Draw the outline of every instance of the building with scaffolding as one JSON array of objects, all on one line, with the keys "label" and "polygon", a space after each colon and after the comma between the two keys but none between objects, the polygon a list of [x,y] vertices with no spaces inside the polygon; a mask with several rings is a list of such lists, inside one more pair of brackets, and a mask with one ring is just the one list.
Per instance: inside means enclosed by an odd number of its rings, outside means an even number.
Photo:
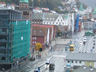
[{"label": "building with scaffolding", "polygon": [[6,8],[2,8],[4,9],[0,9],[0,66],[1,70],[3,68],[8,69],[12,67],[12,66],[18,62],[19,64],[22,59],[22,61],[27,59],[28,59],[28,58],[30,55],[30,21],[28,20],[22,20],[22,16],[21,12],[14,10]]}]

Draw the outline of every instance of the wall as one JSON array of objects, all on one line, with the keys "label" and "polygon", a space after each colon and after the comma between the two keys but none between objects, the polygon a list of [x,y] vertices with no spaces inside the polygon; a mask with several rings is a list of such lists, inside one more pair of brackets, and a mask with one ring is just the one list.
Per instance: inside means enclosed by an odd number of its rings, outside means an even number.
[{"label": "wall", "polygon": [[81,64],[80,61],[73,61],[73,64],[71,59],[71,61],[69,60],[70,61],[69,64],[67,59],[66,61],[66,66],[68,63],[71,67],[76,66],[85,66],[83,65],[87,66],[91,66],[96,68],[96,62],[85,61],[81,61]]},{"label": "wall", "polygon": [[83,66],[84,65],[84,61],[81,61],[81,64],[80,61],[73,61],[73,64],[71,60],[69,64],[68,62],[68,60],[66,60],[66,66],[68,64],[72,65],[71,66],[71,67],[76,66]]},{"label": "wall", "polygon": [[56,44],[65,44],[69,43],[71,39],[58,39],[60,38],[56,39]]},{"label": "wall", "polygon": [[45,44],[44,43],[44,36],[32,36],[32,44],[35,48],[35,45],[38,41],[39,42],[43,45],[43,49]]}]

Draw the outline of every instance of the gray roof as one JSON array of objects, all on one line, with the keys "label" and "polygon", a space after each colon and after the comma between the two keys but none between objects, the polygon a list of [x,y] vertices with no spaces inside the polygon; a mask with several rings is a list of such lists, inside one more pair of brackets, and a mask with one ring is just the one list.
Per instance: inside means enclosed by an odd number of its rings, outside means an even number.
[{"label": "gray roof", "polygon": [[43,13],[43,20],[46,21],[54,21],[58,18],[58,14],[47,13]]},{"label": "gray roof", "polygon": [[68,53],[66,57],[66,60],[75,60],[88,61],[96,61],[96,53],[92,54],[94,53]]},{"label": "gray roof", "polygon": [[86,69],[83,68],[85,67],[81,67],[77,69],[74,69],[72,72],[96,72],[96,69],[94,68],[93,67],[93,71],[89,70],[92,69],[90,67],[86,67]]},{"label": "gray roof", "polygon": [[62,16],[63,19],[67,19],[68,18],[68,14],[59,14],[47,13],[33,13],[32,15],[32,19],[42,19],[44,21],[54,21],[60,16]]},{"label": "gray roof", "polygon": [[38,19],[42,20],[43,14],[41,13],[33,13],[32,16],[33,21],[34,19]]}]

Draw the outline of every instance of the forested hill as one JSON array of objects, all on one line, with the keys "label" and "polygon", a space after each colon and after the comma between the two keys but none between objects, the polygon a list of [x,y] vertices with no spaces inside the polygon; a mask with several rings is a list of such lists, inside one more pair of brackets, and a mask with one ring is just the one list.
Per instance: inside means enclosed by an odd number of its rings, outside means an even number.
[{"label": "forested hill", "polygon": [[[62,4],[62,0],[33,0],[33,2],[33,3],[32,4],[32,1],[32,0],[29,0],[29,5],[32,6],[32,5],[33,4],[34,8],[35,7],[46,7],[52,9],[59,7],[57,6],[62,6],[61,2]],[[3,1],[9,4],[13,3],[18,4],[19,4],[19,0],[0,0],[1,1]]]}]

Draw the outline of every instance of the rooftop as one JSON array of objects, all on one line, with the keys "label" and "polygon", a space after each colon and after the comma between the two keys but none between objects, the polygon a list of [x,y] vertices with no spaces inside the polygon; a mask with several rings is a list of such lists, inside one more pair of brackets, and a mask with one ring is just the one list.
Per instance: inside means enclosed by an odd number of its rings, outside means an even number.
[{"label": "rooftop", "polygon": [[76,60],[89,61],[96,61],[96,52],[95,54],[91,53],[68,53],[66,59],[67,60]]},{"label": "rooftop", "polygon": [[47,13],[33,13],[32,17],[33,21],[35,19],[40,19],[44,21],[55,21],[58,17],[62,17],[64,19],[68,19],[68,14],[59,14]]},{"label": "rooftop", "polygon": [[28,3],[30,1],[26,0],[20,0],[20,2],[23,2]]},{"label": "rooftop", "polygon": [[96,72],[96,69],[92,68],[94,69],[87,67],[80,67],[77,69],[75,69],[71,72]]},{"label": "rooftop", "polygon": [[0,11],[3,11],[1,10],[6,11],[12,11],[21,13],[21,11],[17,10],[10,9],[6,8],[0,8]]}]

